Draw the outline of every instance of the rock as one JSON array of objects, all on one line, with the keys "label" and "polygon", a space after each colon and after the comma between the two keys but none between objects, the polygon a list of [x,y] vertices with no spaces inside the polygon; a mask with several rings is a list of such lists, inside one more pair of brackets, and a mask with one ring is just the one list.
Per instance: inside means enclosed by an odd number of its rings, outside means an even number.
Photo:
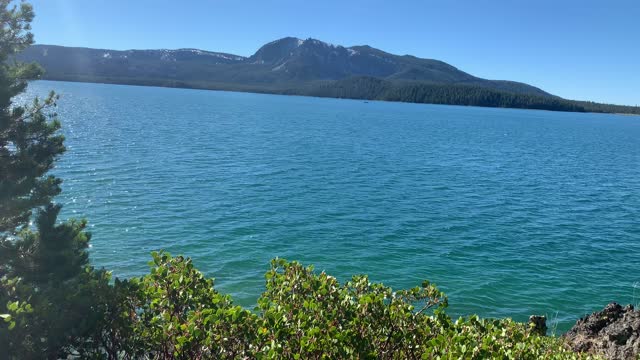
[{"label": "rock", "polygon": [[635,310],[631,305],[624,307],[616,303],[610,303],[602,311],[594,313],[578,320],[574,326],[563,336],[575,352],[587,352],[600,355],[608,359],[636,359],[640,353],[640,312]]},{"label": "rock", "polygon": [[533,332],[534,332],[542,336],[545,336],[547,332],[546,317],[547,316],[531,315],[529,318],[529,323],[531,324]]}]

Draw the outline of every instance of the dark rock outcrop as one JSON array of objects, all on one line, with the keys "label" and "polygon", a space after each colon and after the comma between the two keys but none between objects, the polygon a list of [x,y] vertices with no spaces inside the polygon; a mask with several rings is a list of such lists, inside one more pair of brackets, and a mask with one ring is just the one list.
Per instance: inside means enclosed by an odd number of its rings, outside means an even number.
[{"label": "dark rock outcrop", "polygon": [[532,331],[542,336],[545,336],[547,332],[546,317],[546,316],[535,315],[531,315],[529,319],[529,323],[531,324]]},{"label": "dark rock outcrop", "polygon": [[635,311],[632,305],[624,307],[616,303],[610,303],[602,311],[593,313],[581,319],[563,336],[574,351],[598,354],[608,359],[636,359],[640,353],[640,311]]}]

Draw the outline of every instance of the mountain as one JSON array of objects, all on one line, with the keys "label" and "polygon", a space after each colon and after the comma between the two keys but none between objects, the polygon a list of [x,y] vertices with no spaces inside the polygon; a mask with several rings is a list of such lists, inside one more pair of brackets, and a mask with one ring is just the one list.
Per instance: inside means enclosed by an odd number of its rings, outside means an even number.
[{"label": "mountain", "polygon": [[[563,103],[564,99],[552,95],[536,87],[521,82],[489,80],[476,77],[441,61],[406,55],[395,55],[367,46],[346,47],[333,45],[314,39],[302,40],[291,36],[265,44],[250,57],[195,49],[161,50],[129,50],[123,51],[43,45],[33,45],[17,56],[19,60],[39,63],[46,69],[45,79],[213,89],[369,99],[488,106],[531,108],[571,111],[594,111],[592,103]],[[621,106],[614,112],[633,112]]]},{"label": "mountain", "polygon": [[392,80],[415,81],[437,83],[474,85],[519,93],[549,96],[549,94],[535,87],[521,83],[506,81],[492,81],[475,77],[441,61],[429,59],[423,59],[408,55],[401,56],[395,55],[367,46],[355,46],[346,48],[341,46],[336,46],[314,39],[303,40],[290,37],[272,42],[263,46],[251,57],[247,61],[251,63],[270,67],[272,71],[289,80],[337,80],[355,76],[366,76]]},{"label": "mountain", "polygon": [[150,79],[160,79],[262,86],[269,84],[280,87],[284,84],[297,84],[321,80],[339,80],[354,76],[367,76],[393,81],[414,81],[435,83],[472,85],[519,93],[546,96],[550,95],[535,87],[521,83],[480,79],[439,60],[423,59],[408,55],[398,56],[367,46],[341,47],[313,39],[302,40],[291,36],[264,45],[255,54],[248,58],[236,55],[192,49],[164,50],[133,50],[121,51],[41,45],[33,45],[20,56],[21,60],[36,61],[46,69],[48,78],[62,79],[78,77]]}]

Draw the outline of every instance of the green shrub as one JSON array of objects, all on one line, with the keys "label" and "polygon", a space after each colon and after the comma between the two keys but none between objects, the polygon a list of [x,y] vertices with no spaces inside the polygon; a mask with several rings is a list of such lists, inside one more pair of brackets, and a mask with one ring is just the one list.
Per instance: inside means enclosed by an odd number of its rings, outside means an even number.
[{"label": "green shrub", "polygon": [[84,357],[117,359],[138,358],[167,359],[413,359],[578,359],[587,357],[569,351],[558,338],[540,336],[527,325],[507,319],[497,320],[483,319],[473,316],[453,320],[446,314],[447,298],[435,285],[425,282],[420,287],[395,292],[381,284],[371,283],[366,276],[355,276],[344,285],[325,273],[314,273],[313,268],[280,259],[273,260],[266,276],[266,290],[259,299],[255,312],[234,305],[230,297],[216,292],[212,279],[207,279],[195,269],[190,259],[182,257],[173,258],[166,253],[153,253],[151,273],[141,278],[115,283],[110,307],[105,309],[113,320],[103,324],[81,353]]}]

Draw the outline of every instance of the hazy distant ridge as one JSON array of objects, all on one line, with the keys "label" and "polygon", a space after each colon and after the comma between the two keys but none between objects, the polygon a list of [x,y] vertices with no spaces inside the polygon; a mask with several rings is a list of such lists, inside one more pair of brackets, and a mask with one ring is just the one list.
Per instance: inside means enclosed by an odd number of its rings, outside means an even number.
[{"label": "hazy distant ridge", "polygon": [[229,90],[246,91],[415,102],[466,105],[546,109],[550,110],[640,113],[638,108],[618,106],[614,108],[592,103],[571,102],[552,95],[536,87],[518,82],[481,79],[441,61],[419,58],[409,55],[395,55],[367,46],[336,46],[314,39],[302,40],[291,36],[265,44],[250,57],[193,49],[128,50],[124,51],[44,45],[34,45],[18,56],[20,60],[39,62],[46,70],[45,79]]}]

